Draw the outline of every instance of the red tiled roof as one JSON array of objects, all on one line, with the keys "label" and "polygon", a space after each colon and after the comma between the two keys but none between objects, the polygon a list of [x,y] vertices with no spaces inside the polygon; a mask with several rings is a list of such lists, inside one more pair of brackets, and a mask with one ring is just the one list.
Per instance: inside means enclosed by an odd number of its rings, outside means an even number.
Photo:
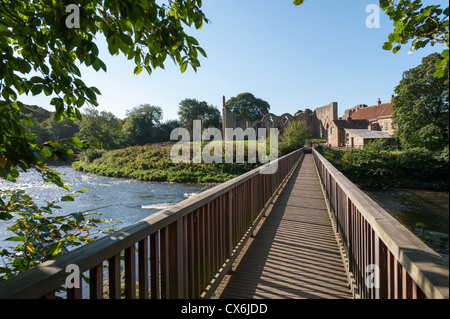
[{"label": "red tiled roof", "polygon": [[353,119],[349,121],[345,120],[335,120],[333,121],[338,129],[342,128],[353,129],[366,129],[368,125],[368,121],[364,119],[365,120],[353,120]]},{"label": "red tiled roof", "polygon": [[357,111],[353,114],[352,114],[351,118],[355,120],[359,120],[364,119],[369,120],[387,116],[392,116],[391,105],[391,103],[384,103],[382,104],[368,107],[362,108]]}]

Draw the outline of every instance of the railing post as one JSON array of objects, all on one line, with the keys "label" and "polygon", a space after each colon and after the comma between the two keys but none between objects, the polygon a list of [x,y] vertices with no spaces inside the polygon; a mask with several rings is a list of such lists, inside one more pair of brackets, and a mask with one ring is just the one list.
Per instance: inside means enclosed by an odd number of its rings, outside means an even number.
[{"label": "railing post", "polygon": [[150,285],[151,297],[153,299],[158,299],[161,297],[160,292],[160,272],[159,267],[160,263],[159,258],[160,260],[160,256],[159,249],[160,251],[159,238],[159,233],[157,232],[150,236],[150,258],[151,280],[151,287]]},{"label": "railing post", "polygon": [[109,282],[109,298],[112,299],[120,299],[121,297],[121,275],[120,258],[120,254],[117,254],[112,257],[108,259]]},{"label": "railing post", "polygon": [[168,297],[171,299],[183,299],[184,295],[184,280],[183,276],[184,274],[183,251],[183,224],[181,218],[168,226],[168,247],[169,245],[168,254]]},{"label": "railing post", "polygon": [[227,245],[228,243],[227,251],[230,256],[232,252],[234,247],[233,246],[233,214],[232,210],[233,204],[233,196],[232,191],[228,192],[228,216],[227,220],[228,226],[227,232],[228,230],[228,238]]}]

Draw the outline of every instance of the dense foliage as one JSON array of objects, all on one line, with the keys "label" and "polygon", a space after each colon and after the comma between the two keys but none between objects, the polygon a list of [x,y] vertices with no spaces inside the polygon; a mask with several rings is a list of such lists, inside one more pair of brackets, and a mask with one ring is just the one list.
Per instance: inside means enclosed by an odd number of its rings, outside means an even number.
[{"label": "dense foliage", "polygon": [[[224,163],[225,159],[223,157],[223,163],[213,163],[209,164],[201,163],[181,163],[177,164],[173,163],[170,157],[170,152],[173,145],[148,145],[144,146],[135,146],[122,149],[109,151],[92,149],[84,152],[80,155],[79,161],[73,163],[72,167],[79,170],[106,176],[131,178],[146,181],[183,182],[201,183],[220,182],[224,182],[242,174],[257,167],[258,164],[245,163],[237,164],[235,158],[232,163]],[[248,158],[247,147],[244,146],[245,158]],[[193,146],[191,146],[191,158],[193,158]],[[223,145],[222,153],[225,157],[225,150]],[[236,146],[234,145],[234,155]]]},{"label": "dense foliage", "polygon": [[98,235],[93,236],[91,229],[96,227],[96,224],[108,222],[99,218],[98,214],[89,214],[81,212],[73,213],[67,215],[55,214],[55,210],[62,209],[57,204],[61,201],[73,201],[76,193],[80,193],[86,190],[82,190],[64,195],[60,199],[49,202],[42,206],[35,203],[31,197],[21,190],[0,191],[0,220],[15,220],[8,229],[15,235],[5,240],[15,242],[15,246],[2,249],[0,255],[2,262],[0,266],[0,280],[6,279],[54,257],[58,256],[66,252],[71,248],[93,241]]},{"label": "dense foliage", "polygon": [[[42,144],[36,142],[36,136],[25,132],[21,124],[31,125],[30,120],[20,113],[24,106],[20,101],[20,94],[45,95],[52,96],[51,105],[55,107],[54,119],[57,123],[66,118],[70,121],[81,120],[82,116],[79,108],[86,104],[97,106],[97,95],[101,93],[97,88],[89,86],[83,82],[81,72],[76,64],[83,64],[96,70],[106,71],[106,66],[99,58],[99,51],[94,39],[101,33],[105,36],[111,55],[122,53],[137,65],[134,71],[137,75],[144,69],[150,74],[154,68],[164,68],[164,62],[168,56],[185,71],[189,64],[195,69],[199,66],[198,53],[205,55],[204,51],[199,45],[196,39],[186,33],[186,26],[193,26],[198,29],[208,20],[200,9],[202,4],[201,0],[188,1],[182,0],[175,0],[166,5],[153,0],[116,1],[86,0],[78,9],[80,27],[68,26],[66,5],[64,1],[35,0],[24,2],[20,0],[10,0],[1,2],[0,11],[0,176],[4,178],[14,178],[18,176],[18,166],[24,170],[35,168],[48,176],[52,172],[43,170],[45,158],[57,157],[63,159],[72,156],[71,149],[64,144],[72,143],[76,146],[85,146],[77,140],[70,140],[59,143],[54,141]],[[51,178],[58,181],[58,175],[54,174]]]},{"label": "dense foliage", "polygon": [[195,99],[185,99],[180,102],[178,112],[180,124],[185,127],[189,125],[192,125],[192,121],[197,120],[202,120],[202,127],[205,128],[213,127],[218,129],[222,129],[221,121],[222,123],[222,119],[220,111],[215,107],[211,105],[204,101],[199,101]]},{"label": "dense foliage", "polygon": [[281,156],[288,154],[304,146],[305,141],[308,137],[308,129],[303,122],[292,122],[285,130],[281,139],[279,146],[279,152]]},{"label": "dense foliage", "polygon": [[[76,122],[82,120],[81,107],[85,105],[97,106],[98,89],[83,82],[79,64],[98,70],[106,71],[106,66],[100,59],[96,40],[101,34],[106,38],[110,55],[124,54],[135,66],[134,73],[138,74],[144,69],[150,74],[155,68],[164,68],[164,63],[169,56],[183,73],[189,65],[195,70],[200,66],[199,55],[207,56],[196,39],[186,33],[187,27],[201,28],[207,19],[201,10],[202,0],[172,0],[167,4],[154,0],[109,1],[99,0],[84,0],[79,6],[71,4],[73,11],[66,10],[70,2],[58,0],[8,0],[0,2],[0,178],[15,182],[20,172],[33,169],[40,173],[45,181],[69,189],[60,175],[46,166],[48,160],[70,161],[74,155],[73,148],[86,149],[90,144],[70,135],[76,132]],[[51,203],[43,207],[34,204],[31,198],[21,190],[11,193],[0,190],[0,221],[14,219],[14,225],[9,228],[18,235],[9,240],[21,243],[11,251],[2,251],[2,256],[13,264],[2,269],[9,276],[58,255],[66,245],[76,245],[78,241],[88,240],[82,232],[94,225],[93,221],[84,222],[85,215],[68,215],[62,218],[50,216],[56,207]],[[34,122],[24,114],[28,111],[20,100],[22,94],[37,96],[43,94],[52,98],[50,104],[54,107],[53,122],[43,118],[41,126],[30,132]],[[97,135],[105,135],[105,131],[100,130]],[[109,114],[99,114],[105,118]],[[114,121],[104,122],[112,125]],[[64,242],[57,238],[66,238]],[[81,130],[80,136],[86,132]],[[65,118],[68,122],[62,123]]]},{"label": "dense foliage", "polygon": [[393,100],[391,106],[393,114],[393,124],[396,128],[395,134],[405,148],[414,147],[419,147],[448,156],[449,132],[449,69],[447,68],[445,74],[438,79],[433,76],[436,70],[435,66],[437,61],[441,60],[440,55],[436,53],[425,57],[420,65],[404,72],[402,79],[399,84],[395,89],[396,96]]},{"label": "dense foliage", "polygon": [[404,150],[398,150],[385,146],[383,139],[367,144],[363,149],[341,151],[340,150],[317,148],[322,154],[327,159],[352,181],[357,184],[363,185],[374,184],[390,186],[399,185],[423,185],[437,183],[444,183],[448,185],[449,162],[432,152],[424,148],[408,148]]},{"label": "dense foliage", "polygon": [[236,114],[244,117],[249,121],[255,121],[260,120],[269,112],[270,108],[270,104],[267,102],[259,98],[256,98],[253,94],[249,93],[241,93],[236,96],[229,99],[226,103],[226,107]]}]

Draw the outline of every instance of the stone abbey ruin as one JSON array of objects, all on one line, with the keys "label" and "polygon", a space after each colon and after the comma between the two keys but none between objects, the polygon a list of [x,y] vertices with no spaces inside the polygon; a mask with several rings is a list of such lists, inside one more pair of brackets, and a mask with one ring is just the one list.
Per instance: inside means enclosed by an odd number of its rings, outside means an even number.
[{"label": "stone abbey ruin", "polygon": [[225,97],[223,97],[222,131],[224,134],[225,139],[225,128],[230,128],[234,129],[239,128],[245,130],[249,128],[253,128],[257,131],[258,128],[264,128],[268,129],[273,128],[278,128],[280,135],[289,126],[292,121],[302,121],[309,130],[309,136],[327,139],[328,129],[333,120],[338,120],[338,106],[337,102],[333,102],[328,105],[316,108],[313,112],[309,108],[304,111],[299,111],[293,115],[286,113],[279,116],[272,113],[268,113],[260,120],[252,122],[247,120],[245,117],[237,115],[225,106]]}]

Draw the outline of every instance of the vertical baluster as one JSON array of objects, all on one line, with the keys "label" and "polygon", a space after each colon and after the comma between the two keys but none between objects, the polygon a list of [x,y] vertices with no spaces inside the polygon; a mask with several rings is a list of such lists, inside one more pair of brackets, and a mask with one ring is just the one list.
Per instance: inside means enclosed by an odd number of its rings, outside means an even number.
[{"label": "vertical baluster", "polygon": [[159,231],[150,236],[150,254],[151,284],[150,288],[151,292],[151,299],[157,299],[161,298],[160,289],[160,254],[159,235]]},{"label": "vertical baluster", "polygon": [[125,271],[125,299],[136,299],[136,262],[135,245],[125,249],[125,267],[124,265]]},{"label": "vertical baluster", "polygon": [[402,299],[412,299],[412,289],[413,291],[412,279],[403,266],[402,269]]},{"label": "vertical baluster", "polygon": [[233,200],[232,193],[230,190],[227,194],[227,219],[226,223],[227,233],[227,254],[231,256],[232,251],[234,247],[233,246],[233,214],[232,210]]},{"label": "vertical baluster", "polygon": [[142,240],[138,242],[138,264],[139,270],[138,268],[139,280],[139,299],[148,299],[149,295],[149,256],[148,251],[149,247],[148,242],[148,237],[146,237]]},{"label": "vertical baluster", "polygon": [[394,258],[391,252],[388,250],[387,254],[388,258],[388,282],[389,280],[388,289],[388,299],[395,299],[395,287],[396,287],[395,283]]},{"label": "vertical baluster", "polygon": [[194,216],[195,212],[186,216],[187,218],[187,228],[186,226],[187,232],[187,267],[188,272],[187,275],[187,292],[188,292],[186,297],[190,299],[195,298],[196,284],[195,278],[197,277],[195,274],[195,268],[194,261],[195,263],[194,254]]},{"label": "vertical baluster", "polygon": [[224,260],[223,249],[223,241],[224,243],[223,236],[223,196],[218,197],[218,207],[219,233],[219,244],[218,242],[219,250],[219,267],[223,264]]},{"label": "vertical baluster", "polygon": [[196,210],[193,219],[193,236],[194,258],[193,264],[194,270],[194,298],[199,298],[201,294],[202,290],[201,281],[202,274],[201,263],[201,242],[202,242],[200,230],[200,216],[201,208]]},{"label": "vertical baluster", "polygon": [[80,272],[79,278],[78,278],[74,280],[78,280],[79,288],[67,288],[67,299],[82,299],[82,275]]},{"label": "vertical baluster", "polygon": [[388,296],[388,264],[387,255],[388,253],[387,248],[375,232],[374,237],[375,263],[378,267],[379,271],[379,288],[375,290],[375,299],[386,299]]},{"label": "vertical baluster", "polygon": [[103,299],[103,263],[100,264],[90,269],[89,274],[90,299]]},{"label": "vertical baluster", "polygon": [[210,203],[208,203],[205,207],[204,217],[205,217],[205,232],[206,239],[205,244],[206,242],[205,253],[205,263],[207,271],[205,272],[207,273],[206,280],[206,285],[209,283],[212,278],[212,247],[211,240],[212,242],[211,224],[210,207]]},{"label": "vertical baluster", "polygon": [[180,299],[184,298],[184,276],[183,249],[183,219],[179,219],[172,223],[167,227],[168,233],[168,242],[169,246],[168,255],[168,297],[171,299]]},{"label": "vertical baluster", "polygon": [[120,254],[118,254],[108,259],[109,284],[109,298],[112,299],[121,299],[121,273],[120,258]]},{"label": "vertical baluster", "polygon": [[401,281],[401,275],[399,272],[399,267],[397,259],[394,256],[393,261],[394,279],[394,294],[393,298],[395,299],[399,299],[401,296],[400,290],[401,288],[400,279]]},{"label": "vertical baluster", "polygon": [[168,227],[160,229],[160,254],[161,276],[161,299],[169,299],[168,291],[169,279],[168,275],[169,273],[168,269],[169,265],[168,258],[168,249],[169,251],[168,242]]}]

